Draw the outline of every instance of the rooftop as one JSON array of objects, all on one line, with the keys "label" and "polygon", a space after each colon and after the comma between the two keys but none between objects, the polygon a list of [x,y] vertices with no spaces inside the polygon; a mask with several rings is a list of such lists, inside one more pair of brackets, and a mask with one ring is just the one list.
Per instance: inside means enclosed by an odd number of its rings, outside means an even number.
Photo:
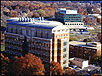
[{"label": "rooftop", "polygon": [[70,58],[70,60],[81,61],[79,62],[88,61],[85,59],[77,58],[73,57],[75,58]]},{"label": "rooftop", "polygon": [[58,12],[65,14],[78,14],[77,11],[78,10],[68,10],[65,8],[60,8],[59,7]]},{"label": "rooftop", "polygon": [[64,25],[60,22],[54,21],[48,21],[43,19],[42,21],[42,19],[34,18],[12,18],[8,20],[7,19],[8,23],[6,24],[15,25],[21,26],[32,27],[41,28],[48,29],[52,29],[57,26],[62,25]]},{"label": "rooftop", "polygon": [[[90,48],[96,49],[100,49],[101,48],[101,44],[98,42],[86,42],[88,43],[84,42],[72,41],[71,42],[70,40],[69,45],[80,46]],[[87,44],[87,45],[86,46],[86,44]]]}]

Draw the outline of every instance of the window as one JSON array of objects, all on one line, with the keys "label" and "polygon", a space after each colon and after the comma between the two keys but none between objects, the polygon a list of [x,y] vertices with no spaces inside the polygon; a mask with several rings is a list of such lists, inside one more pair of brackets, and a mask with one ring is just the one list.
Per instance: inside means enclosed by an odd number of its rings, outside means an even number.
[{"label": "window", "polygon": [[63,45],[64,46],[68,45],[67,44],[67,41],[65,41]]},{"label": "window", "polygon": [[65,35],[68,36],[68,34]]},{"label": "window", "polygon": [[66,52],[66,48],[65,49],[64,47],[63,52]]},{"label": "window", "polygon": [[57,39],[57,34],[56,37]]},{"label": "window", "polygon": [[65,55],[64,53],[63,58],[66,58],[66,54]]},{"label": "window", "polygon": [[22,36],[22,30],[21,28],[20,33]]},{"label": "window", "polygon": [[56,30],[53,30],[53,32],[56,32]]},{"label": "window", "polygon": [[10,32],[13,33],[13,29],[12,27]]},{"label": "window", "polygon": [[35,37],[37,37],[37,30],[35,33]]},{"label": "window", "polygon": [[17,28],[15,31],[16,35],[17,33]]},{"label": "window", "polygon": [[66,33],[68,30],[69,29],[66,29]]},{"label": "window", "polygon": [[57,30],[57,32],[60,32],[60,30]]},{"label": "window", "polygon": [[64,29],[61,30],[64,31]]},{"label": "window", "polygon": [[65,64],[66,64],[66,60],[62,63]]}]

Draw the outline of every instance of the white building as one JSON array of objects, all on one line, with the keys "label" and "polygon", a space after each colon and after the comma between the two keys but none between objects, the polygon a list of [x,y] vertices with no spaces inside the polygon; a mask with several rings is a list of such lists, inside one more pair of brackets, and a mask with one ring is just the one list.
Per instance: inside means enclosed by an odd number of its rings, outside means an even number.
[{"label": "white building", "polygon": [[88,60],[83,59],[79,58],[74,58],[76,57],[72,58],[69,59],[70,63],[74,65],[83,69],[83,68],[88,66]]}]

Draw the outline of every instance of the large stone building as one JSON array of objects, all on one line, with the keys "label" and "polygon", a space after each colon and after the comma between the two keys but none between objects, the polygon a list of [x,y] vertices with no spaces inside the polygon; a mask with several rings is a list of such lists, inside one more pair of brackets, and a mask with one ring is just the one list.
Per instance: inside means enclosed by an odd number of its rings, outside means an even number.
[{"label": "large stone building", "polygon": [[72,41],[70,42],[69,43],[69,56],[70,58],[75,57],[89,60],[90,58],[91,57],[96,54],[101,55],[101,44],[98,42],[86,42],[88,43],[84,42]]},{"label": "large stone building", "polygon": [[65,68],[63,67],[68,67],[69,50],[69,28],[65,26],[63,26],[63,24],[59,22],[53,21],[46,21],[40,18],[40,20],[36,19],[34,21],[34,18],[12,18],[8,20],[7,21],[7,30],[5,34],[5,52],[14,55],[22,56],[22,52],[26,51],[24,50],[23,49],[23,41],[25,36],[27,37],[28,47],[28,52],[31,53],[32,53],[37,56],[40,57],[43,62],[45,66],[46,69],[47,67],[52,60],[56,61],[54,62],[59,62],[62,67]]}]

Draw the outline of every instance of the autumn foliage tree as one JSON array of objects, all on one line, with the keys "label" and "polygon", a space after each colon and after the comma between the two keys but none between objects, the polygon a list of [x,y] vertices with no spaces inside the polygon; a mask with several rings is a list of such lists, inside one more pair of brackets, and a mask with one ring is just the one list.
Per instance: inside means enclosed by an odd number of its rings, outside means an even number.
[{"label": "autumn foliage tree", "polygon": [[75,70],[71,70],[71,68],[67,67],[65,69],[65,75],[76,75],[77,72]]},{"label": "autumn foliage tree", "polygon": [[90,21],[90,19],[88,15],[86,18],[84,18],[85,23],[88,24]]},{"label": "autumn foliage tree", "polygon": [[44,72],[45,71],[44,66],[42,63],[41,59],[38,57],[34,57],[36,56],[30,53],[29,53],[24,56],[26,57],[21,56],[20,58],[16,58],[14,62],[13,63],[13,70],[15,75],[44,75],[43,71]]},{"label": "autumn foliage tree", "polygon": [[97,18],[97,22],[100,23],[101,23],[101,19],[99,18]]},{"label": "autumn foliage tree", "polygon": [[46,75],[50,75],[48,74],[53,75],[63,75],[64,73],[64,71],[59,63],[60,62],[57,62],[51,61],[50,65],[45,74]]},{"label": "autumn foliage tree", "polygon": [[1,75],[6,75],[3,73],[7,73],[9,69],[9,67],[10,59],[8,57],[4,57],[4,56],[1,52]]}]

